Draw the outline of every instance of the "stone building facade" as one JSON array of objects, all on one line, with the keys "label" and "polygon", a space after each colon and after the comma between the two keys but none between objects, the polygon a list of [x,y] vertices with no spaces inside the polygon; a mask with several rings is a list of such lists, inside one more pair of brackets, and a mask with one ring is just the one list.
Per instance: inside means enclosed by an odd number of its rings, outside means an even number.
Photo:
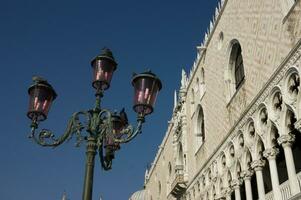
[{"label": "stone building facade", "polygon": [[181,88],[175,95],[175,104],[173,114],[168,126],[165,136],[150,169],[145,173],[144,199],[151,200],[207,200],[226,199],[245,200],[259,199],[278,200],[299,199],[301,179],[301,97],[300,86],[301,64],[301,0],[221,0],[216,9],[215,14],[202,43],[197,49],[196,59],[189,74],[182,70]]}]

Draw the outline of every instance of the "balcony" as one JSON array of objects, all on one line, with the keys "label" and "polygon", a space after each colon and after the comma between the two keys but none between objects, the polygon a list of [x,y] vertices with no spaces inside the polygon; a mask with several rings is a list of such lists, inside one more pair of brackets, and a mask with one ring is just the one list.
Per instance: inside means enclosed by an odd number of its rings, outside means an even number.
[{"label": "balcony", "polygon": [[184,180],[184,174],[183,165],[177,165],[175,168],[175,174],[173,182],[171,184],[171,190],[169,196],[171,195],[172,196],[175,198],[179,198],[185,193],[187,186],[185,181]]},{"label": "balcony", "polygon": [[[298,195],[293,197],[291,193],[290,184],[289,186],[289,182],[287,179],[287,181],[283,183],[280,185],[281,197],[282,200],[296,200],[301,199],[301,194]],[[274,200],[273,191],[272,191],[268,193],[267,193],[265,197],[266,200]],[[301,172],[300,173],[299,172],[297,176],[300,186],[301,184]]]}]

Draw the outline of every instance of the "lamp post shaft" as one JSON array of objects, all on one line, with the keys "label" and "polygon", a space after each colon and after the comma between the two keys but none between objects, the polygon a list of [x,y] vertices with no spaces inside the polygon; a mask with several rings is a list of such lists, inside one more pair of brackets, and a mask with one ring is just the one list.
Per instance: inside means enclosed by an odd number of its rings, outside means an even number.
[{"label": "lamp post shaft", "polygon": [[87,145],[86,158],[86,165],[85,176],[83,192],[83,200],[92,200],[93,182],[94,169],[95,157],[97,147],[96,143],[95,138],[91,137],[88,137]]}]

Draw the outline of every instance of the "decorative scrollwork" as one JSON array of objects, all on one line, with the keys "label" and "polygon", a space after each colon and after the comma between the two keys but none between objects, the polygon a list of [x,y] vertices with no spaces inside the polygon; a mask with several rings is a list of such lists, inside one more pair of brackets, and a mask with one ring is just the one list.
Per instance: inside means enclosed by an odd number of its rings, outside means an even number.
[{"label": "decorative scrollwork", "polygon": [[42,146],[55,147],[61,144],[67,140],[68,141],[73,137],[71,136],[76,135],[76,146],[79,146],[81,142],[82,142],[84,137],[82,136],[81,131],[86,127],[80,122],[79,117],[79,115],[82,115],[86,117],[87,121],[87,123],[90,123],[90,119],[91,117],[89,113],[84,111],[82,111],[73,114],[68,123],[66,130],[64,134],[57,138],[55,136],[53,132],[47,129],[42,129],[36,136],[36,130],[38,127],[38,123],[35,121],[33,121],[31,127],[33,128],[29,137],[33,139],[36,143]]},{"label": "decorative scrollwork", "polygon": [[[125,127],[117,134],[114,130],[113,123],[113,114],[109,110],[103,109],[93,109],[95,110],[84,111],[78,112],[73,114],[68,123],[65,133],[59,137],[55,137],[54,133],[50,130],[46,129],[42,129],[37,135],[36,131],[38,128],[38,121],[33,121],[31,126],[32,130],[30,136],[36,143],[42,146],[49,147],[56,147],[65,142],[70,140],[75,134],[76,138],[76,146],[78,147],[84,140],[88,140],[89,137],[94,139],[94,143],[97,147],[101,163],[104,170],[110,170],[112,166],[112,160],[114,159],[115,153],[120,147],[120,143],[126,143],[130,141],[136,137],[141,131],[144,120],[144,116],[138,116],[138,124],[135,128],[127,123]],[[85,125],[79,121],[81,115],[85,117]],[[82,132],[83,128],[88,132],[83,135]]]},{"label": "decorative scrollwork", "polygon": [[115,142],[120,143],[127,143],[133,139],[140,133],[141,133],[142,129],[142,127],[143,121],[139,120],[136,128],[134,130],[133,126],[129,125],[121,131],[121,135],[126,136],[125,138],[115,138]]}]

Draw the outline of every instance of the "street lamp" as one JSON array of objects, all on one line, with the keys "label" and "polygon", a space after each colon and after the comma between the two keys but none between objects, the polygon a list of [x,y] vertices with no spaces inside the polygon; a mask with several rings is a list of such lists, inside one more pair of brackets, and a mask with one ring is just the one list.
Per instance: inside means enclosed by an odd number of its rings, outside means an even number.
[{"label": "street lamp", "polygon": [[[142,131],[142,125],[145,121],[145,116],[152,113],[155,101],[158,93],[162,87],[160,79],[150,71],[133,75],[132,84],[134,88],[134,104],[133,108],[137,115],[137,123],[136,128],[129,124],[125,110],[123,108],[119,113],[110,111],[101,107],[101,99],[105,90],[109,88],[114,71],[117,69],[117,64],[110,49],[104,48],[101,54],[92,60],[91,64],[93,69],[93,80],[92,85],[95,90],[96,102],[93,110],[75,112],[70,119],[65,132],[60,137],[56,137],[49,129],[42,129],[37,135],[36,132],[40,122],[46,120],[52,103],[56,99],[57,95],[53,87],[44,79],[40,77],[33,77],[33,84],[28,88],[29,98],[29,108],[27,114],[28,118],[31,119],[31,132],[30,137],[39,145],[47,147],[55,147],[70,139],[76,135],[76,145],[79,146],[82,142],[86,141],[87,145],[86,156],[86,167],[83,194],[83,200],[92,200],[92,195],[95,153],[99,154],[101,165],[104,170],[110,170],[112,166],[112,162],[116,151],[120,149],[120,144],[129,142]],[[85,122],[81,122],[79,116],[84,116]],[[82,133],[84,129],[86,133]]]}]

